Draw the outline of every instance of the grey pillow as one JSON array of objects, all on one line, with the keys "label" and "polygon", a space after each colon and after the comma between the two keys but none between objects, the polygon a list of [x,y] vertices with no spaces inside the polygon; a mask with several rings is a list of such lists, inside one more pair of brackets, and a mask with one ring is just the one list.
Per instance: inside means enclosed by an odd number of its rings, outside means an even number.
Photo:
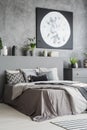
[{"label": "grey pillow", "polygon": [[25,78],[25,81],[28,82],[29,82],[29,77],[30,75],[37,76],[37,72],[36,69],[21,69],[21,71],[23,74]]},{"label": "grey pillow", "polygon": [[41,76],[42,75],[46,75],[46,76],[49,81],[54,80],[54,76],[52,71],[47,71],[49,72],[40,72],[39,75]]},{"label": "grey pillow", "polygon": [[23,75],[21,72],[13,73],[11,71],[11,73],[7,71],[6,72],[6,83],[9,84],[14,84],[21,83],[25,82]]},{"label": "grey pillow", "polygon": [[46,74],[48,79],[48,80],[57,81],[59,80],[57,68],[39,68],[39,73]]}]

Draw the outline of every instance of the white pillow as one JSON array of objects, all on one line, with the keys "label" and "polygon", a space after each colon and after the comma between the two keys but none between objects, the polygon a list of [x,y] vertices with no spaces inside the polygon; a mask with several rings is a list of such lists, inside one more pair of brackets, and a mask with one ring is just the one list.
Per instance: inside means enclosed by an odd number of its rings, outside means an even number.
[{"label": "white pillow", "polygon": [[58,75],[58,71],[57,68],[39,68],[39,73],[40,75],[45,74],[46,74],[48,80],[58,81],[59,79]]}]

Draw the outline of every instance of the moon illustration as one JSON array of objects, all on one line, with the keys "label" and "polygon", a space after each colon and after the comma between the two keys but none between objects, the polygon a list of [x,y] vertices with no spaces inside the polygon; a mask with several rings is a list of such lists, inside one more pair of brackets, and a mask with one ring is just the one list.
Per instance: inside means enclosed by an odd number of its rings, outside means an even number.
[{"label": "moon illustration", "polygon": [[70,37],[71,33],[71,31],[69,23],[65,16],[59,12],[53,11],[51,12],[50,12],[43,17],[40,24],[40,30],[42,38],[45,42],[47,44],[52,47],[56,47],[55,48],[64,46],[66,44]]}]

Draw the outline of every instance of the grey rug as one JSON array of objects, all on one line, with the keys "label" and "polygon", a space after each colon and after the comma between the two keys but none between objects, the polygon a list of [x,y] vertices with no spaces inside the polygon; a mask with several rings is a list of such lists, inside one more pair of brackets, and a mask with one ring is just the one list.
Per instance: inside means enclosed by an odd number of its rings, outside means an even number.
[{"label": "grey rug", "polygon": [[50,122],[53,124],[61,127],[67,130],[87,130],[87,119],[76,119],[74,120],[64,121],[54,122]]}]

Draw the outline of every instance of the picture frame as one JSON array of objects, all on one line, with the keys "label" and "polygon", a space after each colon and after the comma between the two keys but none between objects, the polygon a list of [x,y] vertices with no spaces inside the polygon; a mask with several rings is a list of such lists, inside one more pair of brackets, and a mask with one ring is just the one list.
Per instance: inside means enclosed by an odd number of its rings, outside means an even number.
[{"label": "picture frame", "polygon": [[37,48],[52,49],[73,49],[73,13],[68,11],[63,11],[50,9],[42,8],[36,8],[36,46]]}]

